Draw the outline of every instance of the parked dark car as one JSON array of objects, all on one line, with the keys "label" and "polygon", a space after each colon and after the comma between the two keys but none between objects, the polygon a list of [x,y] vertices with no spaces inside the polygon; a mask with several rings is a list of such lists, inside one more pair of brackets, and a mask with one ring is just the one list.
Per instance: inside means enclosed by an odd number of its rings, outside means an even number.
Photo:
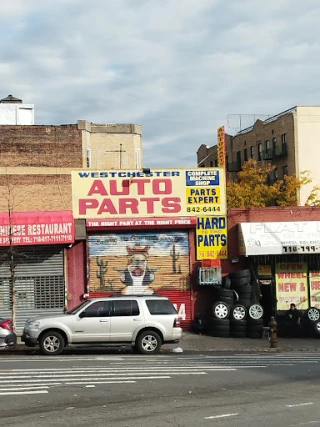
[{"label": "parked dark car", "polygon": [[13,324],[12,319],[10,319],[0,318],[0,350],[4,350],[5,349],[13,346],[16,345],[17,339],[16,335],[13,330]]}]

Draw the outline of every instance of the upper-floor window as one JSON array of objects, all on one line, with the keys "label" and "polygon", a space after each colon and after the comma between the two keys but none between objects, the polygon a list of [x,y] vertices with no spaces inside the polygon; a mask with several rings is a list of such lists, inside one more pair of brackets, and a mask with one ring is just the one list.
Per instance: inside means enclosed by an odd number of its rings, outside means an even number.
[{"label": "upper-floor window", "polygon": [[285,133],[281,135],[282,151],[284,153],[288,152],[287,151],[287,137],[286,133]]},{"label": "upper-floor window", "polygon": [[288,166],[286,165],[284,166],[283,167],[283,176],[289,175],[288,174]]},{"label": "upper-floor window", "polygon": [[258,143],[258,161],[261,161],[262,159],[262,144],[260,143]]},{"label": "upper-floor window", "polygon": [[244,160],[245,162],[248,161],[248,152],[246,147],[244,150]]},{"label": "upper-floor window", "polygon": [[271,141],[267,140],[265,142],[265,150],[268,152],[270,148],[270,142]]},{"label": "upper-floor window", "polygon": [[218,159],[215,159],[215,167],[218,167]]},{"label": "upper-floor window", "polygon": [[210,161],[210,167],[213,167],[213,161]]},{"label": "upper-floor window", "polygon": [[251,146],[250,149],[250,155],[251,159],[254,159],[254,146]]},{"label": "upper-floor window", "polygon": [[278,178],[278,171],[276,167],[274,170],[274,179],[277,180]]},{"label": "upper-floor window", "polygon": [[86,151],[86,162],[87,168],[91,168],[91,149],[88,148]]},{"label": "upper-floor window", "polygon": [[241,168],[241,153],[239,150],[237,153],[237,164],[238,168]]}]

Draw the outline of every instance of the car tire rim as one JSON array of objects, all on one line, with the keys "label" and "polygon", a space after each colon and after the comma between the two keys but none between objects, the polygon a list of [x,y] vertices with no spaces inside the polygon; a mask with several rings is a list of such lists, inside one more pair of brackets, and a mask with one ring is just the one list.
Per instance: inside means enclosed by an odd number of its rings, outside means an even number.
[{"label": "car tire rim", "polygon": [[150,352],[151,352],[157,349],[158,345],[158,340],[152,335],[146,335],[142,340],[142,346],[145,351]]},{"label": "car tire rim", "polygon": [[320,311],[315,308],[310,308],[308,311],[308,318],[312,321],[318,321],[320,316]]},{"label": "car tire rim", "polygon": [[317,333],[319,333],[320,335],[320,322],[317,322],[316,325],[316,329]]},{"label": "car tire rim", "polygon": [[246,311],[244,307],[235,307],[233,311],[233,315],[234,319],[238,320],[242,320],[244,319],[246,315]]},{"label": "car tire rim", "polygon": [[222,319],[226,318],[228,315],[228,309],[226,305],[221,303],[222,304],[218,304],[215,308],[214,311],[217,318]]},{"label": "car tire rim", "polygon": [[56,352],[60,347],[60,340],[55,336],[48,336],[44,341],[43,346],[46,351],[52,353]]},{"label": "car tire rim", "polygon": [[253,319],[258,320],[262,318],[263,314],[263,308],[259,304],[255,304],[251,306],[250,305],[249,312],[249,316]]}]

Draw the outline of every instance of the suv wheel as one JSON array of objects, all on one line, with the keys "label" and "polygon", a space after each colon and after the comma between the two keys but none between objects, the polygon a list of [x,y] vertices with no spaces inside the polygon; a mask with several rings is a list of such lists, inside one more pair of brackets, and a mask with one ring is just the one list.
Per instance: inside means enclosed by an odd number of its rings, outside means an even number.
[{"label": "suv wheel", "polygon": [[136,340],[136,347],[139,352],[143,354],[155,354],[159,352],[161,347],[162,343],[160,336],[155,332],[150,330],[147,330],[138,335],[137,339]]},{"label": "suv wheel", "polygon": [[41,351],[45,354],[48,355],[57,355],[61,354],[65,346],[65,342],[64,339],[60,333],[53,331],[49,331],[41,336],[39,343]]}]

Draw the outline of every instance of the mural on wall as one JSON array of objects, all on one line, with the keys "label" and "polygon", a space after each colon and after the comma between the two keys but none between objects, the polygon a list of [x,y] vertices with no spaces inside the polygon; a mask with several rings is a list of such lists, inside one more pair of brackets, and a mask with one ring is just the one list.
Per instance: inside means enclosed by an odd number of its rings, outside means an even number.
[{"label": "mural on wall", "polygon": [[163,232],[149,233],[142,233],[132,234],[124,233],[89,236],[89,265],[90,277],[89,281],[90,291],[110,292],[126,294],[152,294],[159,289],[166,290],[185,290],[190,289],[189,272],[189,247],[188,232]]}]

